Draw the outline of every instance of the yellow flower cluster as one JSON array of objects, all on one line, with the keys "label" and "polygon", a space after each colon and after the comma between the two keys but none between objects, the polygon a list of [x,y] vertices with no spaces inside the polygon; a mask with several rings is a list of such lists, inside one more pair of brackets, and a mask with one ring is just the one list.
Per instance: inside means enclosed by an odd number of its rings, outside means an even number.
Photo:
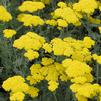
[{"label": "yellow flower cluster", "polygon": [[52,20],[47,20],[44,22],[48,25],[54,26],[58,26],[59,28],[64,27],[64,28],[68,26],[68,22],[67,24],[66,20],[60,19],[56,19],[58,20],[50,19]]},{"label": "yellow flower cluster", "polygon": [[23,101],[25,96],[24,93],[20,92],[19,92],[12,94],[10,97],[10,101]]},{"label": "yellow flower cluster", "polygon": [[12,29],[5,29],[4,31],[3,29],[4,37],[8,38],[12,38],[16,33],[16,31]]},{"label": "yellow flower cluster", "polygon": [[71,56],[72,59],[75,59],[81,61],[90,61],[91,59],[91,52],[89,51],[89,47],[90,49],[92,45],[93,46],[95,42],[94,43],[94,39],[93,41],[90,37],[85,37],[83,41],[79,40],[76,40],[72,38],[68,37],[69,38],[65,38],[62,40],[58,38],[53,39],[51,42],[51,43],[53,47],[53,49],[52,49],[54,53],[54,55],[63,55],[69,57]]},{"label": "yellow flower cluster", "polygon": [[45,51],[46,54],[47,52],[50,53],[52,52],[52,45],[50,43],[46,43],[42,45],[44,46],[42,47]]},{"label": "yellow flower cluster", "polygon": [[24,92],[25,94],[28,89],[28,86],[25,82],[24,78],[23,78],[20,76],[13,76],[15,77],[11,77],[4,81],[2,87],[7,91],[11,91],[10,98],[11,101],[23,101],[24,99],[24,95],[25,97]]},{"label": "yellow flower cluster", "polygon": [[96,60],[100,65],[101,63],[101,56],[96,55],[98,54],[93,54],[92,56],[94,60]]},{"label": "yellow flower cluster", "polygon": [[32,60],[39,57],[39,53],[37,51],[29,50],[23,55],[26,57],[30,60]]},{"label": "yellow flower cluster", "polygon": [[[75,84],[79,84],[82,86],[93,81],[93,77],[91,73],[92,69],[89,65],[86,64],[87,61],[91,61],[92,56],[90,50],[89,50],[95,43],[96,42],[89,37],[86,37],[82,40],[77,40],[70,37],[69,37],[62,39],[58,38],[54,38],[50,43],[47,43],[45,39],[37,34],[33,32],[29,32],[24,35],[22,35],[19,39],[15,40],[13,46],[19,49],[25,49],[27,52],[23,55],[26,57],[30,60],[32,60],[36,58],[38,58],[39,54],[37,51],[42,48],[45,50],[45,53],[52,53],[57,56],[59,56],[63,55],[67,57],[68,58],[64,60],[63,59],[62,64],[54,61],[52,58],[43,57],[40,63],[38,64],[33,64],[30,68],[31,74],[27,76],[27,79],[30,83],[30,85],[34,85],[44,80],[48,81],[48,89],[53,92],[54,91],[58,88],[59,83],[58,82],[59,80],[64,81],[65,81],[69,80]],[[32,96],[33,98],[33,94],[30,94],[30,93],[36,89],[37,88],[29,88],[33,90],[31,92],[29,89],[29,94]],[[81,97],[79,93],[80,93],[78,90],[77,94],[80,98]],[[90,97],[88,97],[82,95],[85,99]],[[37,92],[39,91],[37,90],[36,90]]]},{"label": "yellow flower cluster", "polygon": [[[55,26],[56,25],[60,27],[67,27],[69,23],[70,24],[71,23],[75,25],[79,25],[82,23],[78,20],[82,18],[82,15],[75,11],[65,3],[64,2],[60,2],[57,4],[59,8],[57,8],[53,13],[52,11],[52,15],[53,19],[46,21],[46,25],[47,24]],[[56,20],[53,20],[54,19]]]},{"label": "yellow flower cluster", "polygon": [[29,80],[31,85],[36,84],[39,82],[41,82],[43,80],[47,80],[49,85],[48,88],[49,90],[53,92],[54,90],[55,92],[56,88],[58,88],[59,83],[58,82],[59,80],[63,81],[72,80],[70,81],[74,83],[81,84],[88,83],[93,81],[93,77],[91,73],[92,68],[88,65],[86,63],[75,60],[69,59],[64,60],[62,63],[62,64],[56,62],[55,63],[53,59],[49,58],[42,58],[41,64],[34,64],[30,67],[31,75],[30,74],[27,78],[27,80]]},{"label": "yellow flower cluster", "polygon": [[70,81],[74,83],[75,84],[70,85],[70,87],[73,93],[74,92],[76,96],[76,97],[78,100],[79,101],[88,101],[88,98],[92,98],[98,94],[99,94],[100,97],[101,95],[100,96],[101,92],[101,86],[98,84],[90,84],[92,83],[89,83],[93,81],[93,77],[91,73],[92,69],[90,66],[83,62],[77,61],[78,60],[65,59],[62,63],[62,64],[66,69],[65,71],[67,75],[70,79]]},{"label": "yellow flower cluster", "polygon": [[58,81],[60,79],[63,81],[67,81],[69,79],[65,72],[65,69],[62,65],[62,64],[56,62],[55,63],[53,59],[49,58],[42,58],[41,64],[34,64],[30,67],[31,75],[30,74],[27,78],[28,81],[29,79],[31,86],[33,84],[37,84],[37,83],[42,81],[43,80],[47,80],[48,82],[48,86],[49,84],[48,89],[53,92],[54,91],[57,89],[59,84]]},{"label": "yellow flower cluster", "polygon": [[18,39],[14,41],[13,47],[20,49],[25,49],[27,52],[23,55],[26,57],[30,60],[32,60],[39,57],[39,55],[37,51],[42,47],[45,42],[45,41],[44,37],[42,37],[37,34],[33,32],[29,32],[27,33],[24,35],[23,35]]},{"label": "yellow flower cluster", "polygon": [[17,18],[19,22],[22,22],[24,26],[34,26],[43,25],[44,23],[43,18],[42,20],[39,16],[28,14],[19,14]]},{"label": "yellow flower cluster", "polygon": [[[73,92],[76,93],[76,98],[77,96],[78,101],[88,101],[88,98],[92,98],[98,94],[99,94],[99,99],[101,97],[101,86],[98,84],[96,84],[86,83],[82,85],[80,84],[72,84],[71,87],[70,87]],[[100,101],[101,100],[99,100],[99,101]]]},{"label": "yellow flower cluster", "polygon": [[[18,21],[23,23],[24,26],[30,26],[30,27],[34,26],[43,25],[44,24],[44,20],[39,17],[39,16],[31,14],[22,13],[18,15],[17,19]],[[41,2],[33,1],[24,1],[21,6],[20,5],[18,9],[22,12],[28,12],[32,13],[42,9],[46,6]]]},{"label": "yellow flower cluster", "polygon": [[100,25],[101,23],[101,21],[99,20],[92,17],[89,15],[93,14],[94,10],[99,8],[100,10],[101,6],[101,3],[99,1],[95,0],[88,0],[90,1],[86,0],[78,0],[78,2],[76,3],[70,4],[68,3],[60,2],[57,4],[58,8],[57,8],[51,13],[52,17],[53,18],[47,21],[46,20],[46,24],[54,26],[59,26],[59,28],[63,27],[67,27],[68,25],[72,23],[73,24],[76,26],[82,25],[81,24],[81,20],[80,22],[81,18],[82,18],[86,15],[85,14],[87,15],[88,19],[90,19],[90,21],[95,23],[99,23],[99,21],[100,21]]},{"label": "yellow flower cluster", "polygon": [[77,23],[80,24],[79,18],[78,17],[74,11],[72,11],[74,10],[69,7],[64,5],[64,7],[57,8],[54,12],[53,17],[57,18],[61,18],[68,23],[77,24]]},{"label": "yellow flower cluster", "polygon": [[[92,67],[90,67],[89,63],[92,59],[97,61],[100,65],[101,63],[101,56],[96,55],[89,50],[95,45],[95,41],[91,38],[87,36],[82,39],[83,40],[78,40],[71,37],[66,37],[62,39],[58,37],[53,38],[51,41],[47,41],[47,37],[46,39],[38,34],[34,32],[27,32],[27,33],[23,35],[19,38],[14,41],[13,46],[15,48],[25,51],[24,56],[29,60],[31,61],[35,59],[39,61],[38,62],[33,64],[30,68],[30,74],[25,78],[28,80],[29,84],[25,83],[25,79],[23,77],[19,76],[14,76],[9,78],[3,82],[2,86],[5,90],[10,92],[10,100],[13,101],[23,101],[26,94],[28,94],[32,97],[37,97],[39,92],[39,88],[33,87],[38,83],[44,80],[47,81],[48,86],[47,88],[52,92],[53,92],[58,88],[60,80],[61,81],[65,81],[65,82],[69,81],[73,83],[70,86],[70,88],[75,95],[78,101],[88,101],[89,98],[92,98],[98,95],[101,100],[101,87],[99,84],[93,83],[94,79],[93,75],[91,74],[92,70]],[[26,26],[30,27],[44,25],[44,23],[58,28],[65,28],[70,24],[77,26],[81,25],[82,22],[80,21],[84,16],[88,17],[88,20],[90,23],[101,24],[101,20],[91,17],[96,8],[101,10],[101,5],[99,1],[95,0],[79,0],[75,3],[67,4],[63,2],[59,2],[57,5],[58,7],[51,13],[52,17],[50,20],[46,19],[45,20],[36,15],[34,15],[34,11],[36,14],[36,11],[43,9],[45,7],[44,3],[47,4],[51,1],[49,0],[33,0],[31,1],[24,1],[21,6],[18,7],[19,11],[24,12],[28,12],[26,13],[22,13],[17,16],[17,21],[22,22],[24,26]],[[2,6],[0,6],[0,21],[8,22],[8,21],[12,19],[12,17],[10,13]],[[12,29],[7,29],[3,30],[4,37],[8,38],[12,38],[16,33],[16,31]],[[64,59],[61,60],[61,62],[58,62],[58,57],[61,57],[59,56],[63,56]],[[101,27],[99,27],[99,31],[101,32]]]},{"label": "yellow flower cluster", "polygon": [[[53,54],[59,56],[63,55],[67,57],[67,59],[63,60],[62,63],[55,62],[55,60],[51,58],[43,57],[40,63],[36,64],[33,64],[30,68],[31,74],[27,76],[27,80],[29,81],[30,85],[35,85],[40,82],[44,80],[48,81],[48,89],[53,92],[54,91],[58,88],[59,84],[59,80],[63,81],[67,81],[69,80],[73,83],[70,87],[71,89],[75,94],[78,100],[79,101],[81,101],[85,99],[85,101],[87,101],[88,98],[91,98],[97,95],[98,92],[100,95],[100,91],[96,90],[101,86],[95,84],[91,84],[92,81],[93,83],[93,77],[91,73],[92,69],[89,65],[86,64],[86,61],[91,61],[91,58],[98,59],[99,56],[95,55],[92,56],[90,51],[88,50],[96,43],[90,37],[86,37],[82,40],[77,40],[70,37],[64,38],[63,40],[59,38],[55,38],[49,43],[46,42],[44,38],[33,32],[29,32],[24,35],[22,35],[19,39],[15,40],[13,46],[19,49],[24,49],[27,51],[24,55],[30,60],[37,58],[38,58],[39,54],[37,51],[41,48],[42,48],[46,51],[44,52],[55,53]],[[16,97],[18,93],[20,97],[18,98],[23,99],[25,95],[22,94],[26,93],[28,94],[32,97],[36,97],[38,94],[39,90],[36,88],[32,86],[24,87],[26,84],[24,80],[23,79],[20,81],[16,79],[18,78],[13,77],[14,85],[8,87],[9,84],[10,84],[11,80],[9,82],[8,81],[4,81],[3,86],[3,88],[7,91],[11,90],[12,92],[16,92],[9,98],[12,99],[17,99]],[[21,83],[20,83],[20,87],[15,86],[15,81],[16,83],[23,81],[22,85],[21,87]],[[86,91],[89,89],[89,92]],[[7,80],[12,79],[10,78]],[[4,82],[7,82],[9,83],[6,83]],[[80,55],[82,56],[77,56]],[[83,92],[85,91],[86,93]],[[78,55],[77,53],[78,51]]]},{"label": "yellow flower cluster", "polygon": [[22,13],[23,12],[27,11],[32,13],[33,12],[43,9],[45,6],[42,2],[38,2],[30,1],[24,1],[20,7],[19,5],[19,9]]},{"label": "yellow flower cluster", "polygon": [[7,91],[12,91],[12,93],[17,92],[26,92],[28,90],[28,86],[25,82],[24,78],[23,78],[20,76],[16,76],[9,78],[5,81],[3,83],[2,87]]},{"label": "yellow flower cluster", "polygon": [[90,66],[86,64],[86,63],[75,60],[67,59],[65,59],[62,63],[63,65],[66,69],[66,73],[69,77],[70,79],[71,77],[71,81],[75,83],[82,83],[80,84],[87,82],[92,82],[93,78],[93,76],[91,74],[91,69],[92,71],[91,67],[88,67]]},{"label": "yellow flower cluster", "polygon": [[51,91],[57,90],[55,89],[57,88],[59,84],[57,82],[53,81],[49,81],[49,82],[48,85],[49,83],[48,89]]},{"label": "yellow flower cluster", "polygon": [[96,24],[100,24],[101,22],[101,20],[96,18],[94,18],[90,16],[88,19],[90,23]]},{"label": "yellow flower cluster", "polygon": [[63,55],[68,57],[72,57],[70,58],[75,59],[81,61],[90,61],[91,59],[91,52],[89,51],[89,47],[90,49],[92,45],[93,46],[95,42],[89,37],[85,37],[84,40],[78,40],[68,37],[69,38],[64,38],[63,40],[59,38],[54,38],[53,41],[52,39],[50,43],[47,43],[44,38],[33,32],[29,32],[26,34],[21,36],[19,39],[15,40],[13,46],[19,49],[24,49],[28,52],[25,53],[25,57],[27,57],[30,59],[28,60],[33,60],[34,58],[38,58],[39,55],[37,51],[41,48],[43,48],[47,54],[48,51],[48,53],[52,53],[53,51],[54,55]]},{"label": "yellow flower cluster", "polygon": [[57,21],[53,19],[49,20],[47,20],[44,22],[48,25],[55,26],[57,25]]},{"label": "yellow flower cluster", "polygon": [[29,88],[27,92],[32,98],[37,97],[39,92],[39,89],[35,87],[31,86],[29,86]]},{"label": "yellow flower cluster", "polygon": [[13,46],[19,49],[23,49],[28,50],[32,49],[33,50],[39,50],[41,48],[45,41],[44,37],[39,36],[37,33],[31,32],[30,32],[26,33],[26,34],[21,36],[20,38],[15,40]]},{"label": "yellow flower cluster", "polygon": [[39,90],[37,88],[29,86],[26,82],[25,84],[25,79],[23,77],[19,76],[14,76],[12,77],[11,77],[4,81],[2,87],[7,91],[11,91],[10,96],[10,101],[23,101],[25,96],[25,94],[28,94],[32,96],[30,97],[34,97],[38,96],[38,94]]},{"label": "yellow flower cluster", "polygon": [[78,12],[80,12],[88,14],[92,14],[97,7],[98,9],[98,5],[96,0],[79,0],[79,2],[74,4],[73,7],[73,9],[77,11]]},{"label": "yellow flower cluster", "polygon": [[0,5],[0,21],[7,22],[13,19],[12,18],[12,17],[10,13],[6,10],[4,6]]},{"label": "yellow flower cluster", "polygon": [[45,66],[48,65],[52,64],[54,61],[52,58],[48,58],[44,57],[43,59],[42,57],[42,61],[41,64]]},{"label": "yellow flower cluster", "polygon": [[34,1],[39,2],[39,1],[44,3],[45,4],[50,4],[52,0],[31,0]]}]

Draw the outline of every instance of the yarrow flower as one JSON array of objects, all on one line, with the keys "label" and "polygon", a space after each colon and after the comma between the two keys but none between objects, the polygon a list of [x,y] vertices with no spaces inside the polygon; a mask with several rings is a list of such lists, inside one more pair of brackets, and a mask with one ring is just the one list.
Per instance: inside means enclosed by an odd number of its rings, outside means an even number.
[{"label": "yarrow flower", "polygon": [[[30,32],[26,33],[26,34],[21,36],[20,38],[15,40],[13,44],[13,47],[20,49],[30,50],[30,49],[34,50],[38,50],[42,47],[45,42],[45,41],[44,37],[41,36],[36,33],[32,32]],[[36,42],[37,42],[37,43],[36,44]]]},{"label": "yarrow flower", "polygon": [[19,22],[22,22],[24,26],[31,26],[29,27],[34,26],[43,25],[44,24],[44,20],[39,17],[39,16],[28,14],[19,14],[17,18]]},{"label": "yarrow flower", "polygon": [[10,101],[23,101],[25,96],[25,94],[21,92],[16,92],[18,93],[11,94],[10,99]]},{"label": "yarrow flower", "polygon": [[31,50],[29,50],[23,55],[26,57],[30,60],[31,60],[35,59],[39,57],[39,53],[35,51]]},{"label": "yarrow flower", "polygon": [[[19,73],[24,76],[16,75],[7,79],[3,82],[2,87],[5,91],[9,92],[10,98],[8,98],[12,101],[18,101],[31,100],[28,98],[33,97],[31,98],[37,97],[40,93],[44,86],[48,86],[43,90],[52,92],[56,91],[59,86],[60,88],[62,84],[68,84],[75,97],[77,101],[87,101],[94,98],[94,99],[99,98],[98,100],[101,100],[101,85],[97,83],[99,83],[99,72],[98,74],[99,67],[96,68],[96,61],[100,66],[101,62],[101,55],[96,55],[101,53],[97,50],[95,50],[95,45],[99,46],[100,40],[101,26],[100,28],[101,21],[99,16],[95,16],[96,10],[98,10],[96,14],[100,14],[101,9],[101,5],[100,1],[96,0],[79,0],[72,2],[66,3],[68,2],[58,2],[57,5],[48,10],[48,5],[45,9],[45,4],[50,4],[51,0],[29,0],[27,1],[23,1],[21,5],[17,8],[21,13],[17,15],[16,14],[17,18],[18,24],[15,25],[17,26],[21,24],[23,27],[21,31],[26,34],[21,34],[13,38],[16,38],[13,43],[13,47],[17,49],[22,53],[25,58],[24,63],[29,63],[24,65],[22,60],[22,65],[17,66],[28,66],[29,67],[21,69],[25,71],[29,68],[28,75],[23,74],[20,69],[15,65],[14,70],[14,74]],[[5,22],[11,21],[9,25],[7,22],[6,28],[11,28],[15,26],[11,25],[15,19],[12,20],[12,15],[8,12],[4,6],[0,6],[0,21]],[[5,38],[12,38],[17,32],[13,29],[4,29],[3,34]],[[89,29],[86,29],[86,23],[87,27],[92,28],[91,31],[93,31],[93,28],[96,28],[96,32],[92,34],[90,38],[88,34]],[[17,57],[11,62],[16,63],[19,59],[21,57]],[[77,29],[84,30],[79,33]],[[17,30],[19,34],[20,26]],[[98,34],[95,38],[93,34]],[[43,87],[38,87],[44,83]],[[93,70],[92,65],[96,69]],[[51,16],[46,13],[49,12]],[[81,34],[80,33],[84,35],[77,36]],[[95,39],[98,40],[96,43]],[[98,29],[100,31],[97,33]],[[94,41],[92,38],[93,35]],[[8,43],[10,44],[8,39]],[[9,72],[8,70],[7,76]],[[14,52],[15,55],[15,49]],[[74,99],[69,99],[72,100]],[[93,65],[92,64],[93,61]]]},{"label": "yarrow flower", "polygon": [[12,38],[16,33],[16,31],[12,29],[7,29],[3,30],[4,37],[8,38]]},{"label": "yarrow flower", "polygon": [[6,9],[4,6],[0,5],[0,21],[7,22],[11,20],[12,20],[12,16],[11,15]]},{"label": "yarrow flower", "polygon": [[19,76],[13,76],[15,77],[11,77],[4,81],[2,87],[7,91],[12,91],[13,93],[16,92],[26,92],[28,90],[28,86],[25,82],[25,79],[23,77]]},{"label": "yarrow flower", "polygon": [[55,89],[56,91],[56,87],[57,89],[59,84],[57,82],[53,81],[49,81],[48,85],[49,83],[48,89],[53,92]]},{"label": "yarrow flower", "polygon": [[86,0],[79,0],[79,2],[74,4],[73,7],[73,9],[79,12],[87,13],[88,14],[92,14],[97,7],[98,9],[98,6],[96,0],[88,0],[90,1]]},{"label": "yarrow flower", "polygon": [[33,12],[43,9],[45,6],[42,2],[28,1],[24,1],[20,7],[19,5],[19,9],[22,13],[23,12],[27,11],[32,13]]}]

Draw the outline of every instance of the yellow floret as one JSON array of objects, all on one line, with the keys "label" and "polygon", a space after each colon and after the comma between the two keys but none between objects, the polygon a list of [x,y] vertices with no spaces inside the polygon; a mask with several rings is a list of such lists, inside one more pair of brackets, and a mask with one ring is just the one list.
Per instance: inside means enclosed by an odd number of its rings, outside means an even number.
[{"label": "yellow floret", "polygon": [[33,98],[38,96],[39,89],[32,86],[29,86],[29,90],[27,92],[32,98],[33,96]]},{"label": "yellow floret", "polygon": [[47,54],[47,52],[50,53],[52,52],[52,45],[48,43],[45,43],[42,48],[44,49]]},{"label": "yellow floret", "polygon": [[65,20],[59,19],[57,21],[58,26],[61,27],[67,27],[68,25],[68,24]]},{"label": "yellow floret", "polygon": [[10,101],[23,101],[25,96],[25,94],[21,92],[18,92],[11,94],[10,99]]},{"label": "yellow floret", "polygon": [[28,90],[28,86],[25,82],[24,78],[20,76],[15,76],[11,77],[4,81],[2,86],[6,91],[19,92],[26,92]]},{"label": "yellow floret", "polygon": [[38,16],[33,15],[29,14],[19,14],[17,18],[19,22],[22,22],[24,26],[34,26],[43,25],[44,24],[44,20],[42,19]]},{"label": "yellow floret", "polygon": [[66,3],[62,2],[59,2],[57,5],[62,8],[67,7]]},{"label": "yellow floret", "polygon": [[85,37],[83,41],[86,48],[91,48],[91,45],[92,47],[95,43],[96,42],[89,37]]},{"label": "yellow floret", "polygon": [[56,20],[52,19],[50,20],[46,20],[46,22],[45,23],[52,26],[56,26],[57,24]]},{"label": "yellow floret", "polygon": [[16,31],[12,29],[7,29],[3,30],[4,37],[8,38],[12,38],[16,33]]},{"label": "yellow floret", "polygon": [[80,0],[79,2],[74,4],[73,7],[73,9],[79,12],[87,13],[88,14],[92,14],[94,11],[98,6],[96,0]]},{"label": "yellow floret", "polygon": [[31,50],[29,50],[24,54],[25,58],[26,56],[30,61],[39,57],[39,53],[35,51]]},{"label": "yellow floret", "polygon": [[44,65],[49,65],[53,63],[55,61],[51,58],[44,57],[43,59],[42,57],[42,61],[41,64]]},{"label": "yellow floret", "polygon": [[48,84],[49,84],[48,89],[53,92],[54,91],[57,89],[59,84],[57,82],[53,81],[49,81]]},{"label": "yellow floret", "polygon": [[22,13],[23,12],[27,11],[32,13],[33,12],[37,11],[44,8],[45,6],[42,2],[38,2],[30,1],[24,1],[20,7],[19,5],[19,9]]},{"label": "yellow floret", "polygon": [[11,15],[4,7],[4,6],[1,5],[0,8],[0,21],[7,22],[11,20],[12,20],[12,16]]}]

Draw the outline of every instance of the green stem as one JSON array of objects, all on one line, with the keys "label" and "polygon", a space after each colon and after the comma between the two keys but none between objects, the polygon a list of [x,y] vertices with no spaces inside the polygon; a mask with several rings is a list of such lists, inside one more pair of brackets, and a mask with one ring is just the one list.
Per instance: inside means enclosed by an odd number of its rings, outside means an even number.
[{"label": "green stem", "polygon": [[22,25],[20,26],[15,30],[18,31],[24,26]]},{"label": "green stem", "polygon": [[73,100],[76,101],[77,101],[74,93],[73,94]]},{"label": "green stem", "polygon": [[98,84],[99,80],[99,65],[97,63],[96,67],[97,65],[96,70],[97,68],[96,73],[96,81]]},{"label": "green stem", "polygon": [[56,96],[56,92],[53,93],[55,100],[56,101],[58,101]]}]

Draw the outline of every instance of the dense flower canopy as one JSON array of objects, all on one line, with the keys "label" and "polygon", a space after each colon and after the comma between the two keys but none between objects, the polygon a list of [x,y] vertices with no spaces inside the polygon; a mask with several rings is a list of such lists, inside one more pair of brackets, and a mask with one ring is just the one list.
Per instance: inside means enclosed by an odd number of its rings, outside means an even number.
[{"label": "dense flower canopy", "polygon": [[[48,96],[50,94],[56,98],[61,93],[64,98],[71,93],[68,101],[89,101],[89,99],[92,101],[101,101],[101,78],[100,74],[101,58],[101,1],[99,0],[62,0],[58,0],[53,4],[52,0],[24,0],[23,2],[16,5],[17,7],[13,9],[9,9],[9,5],[0,4],[0,18],[1,36],[4,39],[0,39],[0,53],[1,51],[0,60],[1,62],[0,67],[2,64],[5,68],[4,71],[1,75],[3,75],[2,80],[2,89],[9,93],[9,97],[10,101],[31,101],[35,99],[35,101],[42,101],[38,99]],[[4,56],[8,60],[3,62],[3,57]],[[4,65],[8,63],[11,65]],[[10,55],[8,51],[11,51]],[[1,26],[3,24],[3,29]],[[3,74],[5,71],[5,75]],[[7,55],[6,53],[7,50]]]}]

